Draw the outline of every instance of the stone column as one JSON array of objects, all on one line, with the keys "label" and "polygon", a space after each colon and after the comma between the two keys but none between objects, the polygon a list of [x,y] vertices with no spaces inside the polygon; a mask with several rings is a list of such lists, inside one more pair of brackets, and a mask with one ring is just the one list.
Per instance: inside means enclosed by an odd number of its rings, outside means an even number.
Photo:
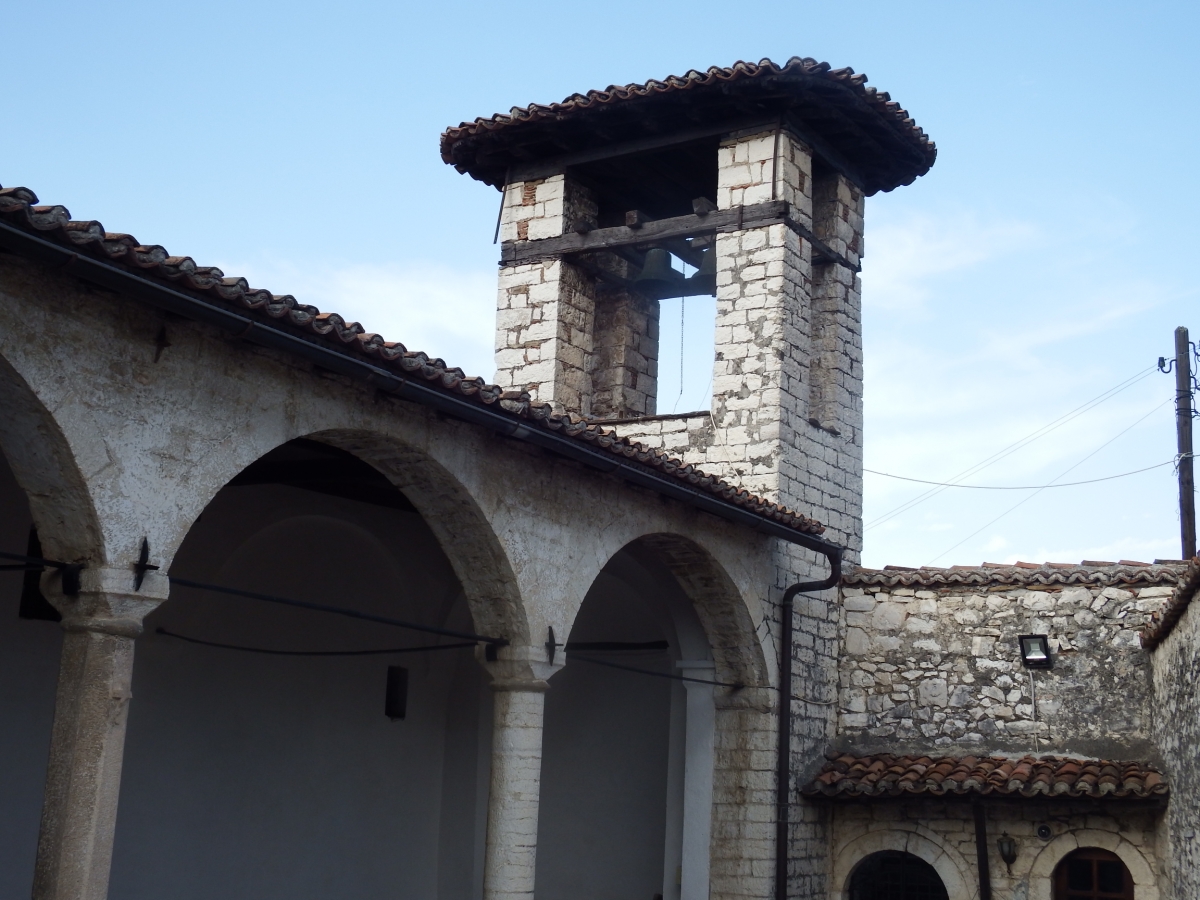
[{"label": "stone column", "polygon": [[[653,415],[656,411],[659,339],[659,302],[629,291],[598,285],[595,310],[593,389],[591,412],[592,416],[618,418]],[[630,278],[637,273],[625,271],[621,273]]]},{"label": "stone column", "polygon": [[851,181],[815,161],[809,148],[785,129],[730,137],[719,148],[717,205],[725,210],[775,199],[786,201],[791,223],[755,227],[717,235],[717,322],[712,414],[716,428],[713,469],[731,469],[730,475],[746,488],[816,518],[828,527],[824,538],[847,547],[846,563],[856,563],[861,548],[862,374],[859,280],[851,268],[824,260],[814,262],[812,243],[801,234],[807,228],[855,265],[862,252],[863,194]]},{"label": "stone column", "polygon": [[[683,682],[686,693],[685,779],[681,879],[681,900],[709,900],[715,741],[715,711],[713,685],[696,682]],[[710,660],[698,661],[681,661],[676,664],[685,676],[713,681],[716,667]]]},{"label": "stone column", "polygon": [[[500,268],[496,341],[496,383],[502,387],[527,391],[536,399],[585,415],[590,414],[592,353],[595,310],[595,280],[575,266],[554,258]],[[559,236],[579,225],[595,225],[596,207],[588,190],[558,174],[539,181],[520,182],[506,186],[501,216],[501,238],[505,243],[533,241]]]},{"label": "stone column", "polygon": [[144,617],[166,599],[169,582],[165,577],[148,574],[139,592],[133,591],[133,573],[126,569],[85,569],[81,574],[81,590],[76,597],[63,596],[55,573],[44,576],[43,590],[63,616],[64,639],[33,888],[33,900],[102,900],[106,899],[114,837],[134,654],[134,640],[141,632]]},{"label": "stone column", "polygon": [[532,900],[534,894],[543,729],[544,695],[549,686],[546,679],[554,669],[550,665],[511,660],[486,663],[492,678],[492,688],[495,693],[493,711],[493,740],[484,873],[484,900]]},{"label": "stone column", "polygon": [[[717,320],[712,412],[719,442],[732,463],[741,486],[825,521],[825,511],[808,496],[798,496],[809,474],[805,470],[803,445],[807,437],[807,395],[811,290],[811,246],[784,223],[738,230],[717,236]],[[811,152],[790,134],[770,131],[742,136],[736,135],[723,142],[719,151],[717,204],[724,210],[776,199],[787,201],[792,220],[811,228]]]}]

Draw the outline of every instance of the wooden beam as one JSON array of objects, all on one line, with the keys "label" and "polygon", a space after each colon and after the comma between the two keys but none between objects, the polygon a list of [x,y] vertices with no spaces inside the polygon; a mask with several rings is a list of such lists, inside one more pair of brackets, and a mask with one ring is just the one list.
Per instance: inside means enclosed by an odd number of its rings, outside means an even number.
[{"label": "wooden beam", "polygon": [[502,246],[501,265],[516,265],[573,254],[613,250],[623,247],[635,247],[642,249],[680,239],[709,234],[737,231],[774,224],[784,224],[812,245],[817,262],[828,261],[859,271],[859,267],[831,249],[806,227],[791,216],[789,205],[786,201],[779,200],[712,212],[702,216],[694,214],[645,222],[635,229],[625,226],[595,229],[585,234],[569,233],[562,236],[529,241],[505,242]]},{"label": "wooden beam", "polygon": [[539,179],[563,173],[567,167],[669,147],[709,137],[715,137],[746,128],[761,125],[771,128],[771,122],[759,116],[752,119],[733,120],[676,131],[667,134],[655,135],[577,151],[524,164],[513,165],[508,176],[508,184]]},{"label": "wooden beam", "polygon": [[784,117],[784,129],[809,146],[813,153],[824,162],[849,180],[865,193],[868,189],[867,181],[859,170],[825,140],[818,136],[798,120],[795,113]]}]

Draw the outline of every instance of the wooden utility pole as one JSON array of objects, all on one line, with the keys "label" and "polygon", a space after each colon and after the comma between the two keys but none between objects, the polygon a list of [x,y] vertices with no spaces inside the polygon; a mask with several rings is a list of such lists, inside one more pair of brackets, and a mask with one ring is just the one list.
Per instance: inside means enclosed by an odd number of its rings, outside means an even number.
[{"label": "wooden utility pole", "polygon": [[1182,558],[1186,560],[1196,556],[1196,520],[1192,447],[1192,387],[1191,352],[1188,329],[1180,325],[1175,331],[1176,414],[1177,425],[1178,471]]}]

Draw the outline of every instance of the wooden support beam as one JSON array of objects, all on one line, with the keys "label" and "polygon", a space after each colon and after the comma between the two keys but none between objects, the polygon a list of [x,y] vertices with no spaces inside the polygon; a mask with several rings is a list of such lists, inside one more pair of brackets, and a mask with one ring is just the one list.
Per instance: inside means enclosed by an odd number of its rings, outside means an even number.
[{"label": "wooden support beam", "polygon": [[[687,128],[666,134],[652,135],[622,142],[565,153],[559,156],[523,164],[513,165],[508,176],[508,183],[535,180],[563,173],[567,167],[676,146],[700,139],[719,136],[763,123],[761,114],[751,118],[730,120],[720,123]],[[764,127],[771,127],[768,121]]]},{"label": "wooden support beam", "polygon": [[615,250],[622,247],[635,247],[643,250],[656,245],[666,245],[673,240],[717,233],[723,233],[783,223],[813,246],[815,263],[831,262],[859,271],[859,267],[831,249],[806,227],[792,217],[787,201],[778,200],[699,215],[694,214],[644,222],[636,228],[621,226],[595,229],[585,234],[570,233],[561,236],[529,241],[505,242],[502,246],[501,265],[516,265],[575,254]]}]

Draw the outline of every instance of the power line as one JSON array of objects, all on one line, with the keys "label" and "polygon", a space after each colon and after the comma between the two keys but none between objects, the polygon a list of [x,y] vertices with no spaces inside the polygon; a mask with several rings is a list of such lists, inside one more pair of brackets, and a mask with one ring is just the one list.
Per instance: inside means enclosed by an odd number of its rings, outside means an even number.
[{"label": "power line", "polygon": [[216,642],[183,635],[158,627],[155,633],[201,646],[258,654],[307,657],[348,657],[437,651],[477,647],[477,642],[462,642],[447,644],[360,650],[289,650],[266,648]]},{"label": "power line", "polygon": [[1179,457],[1148,467],[1124,473],[1089,480],[1067,483],[1024,486],[994,486],[972,485],[957,483],[943,483],[901,476],[864,468],[865,472],[904,481],[947,487],[981,490],[1039,490],[1084,485],[1113,480],[1148,471],[1177,463]]},{"label": "power line", "polygon": [[1047,486],[1039,488],[977,530],[929,561],[926,565],[930,565],[987,529],[1022,505],[1035,497],[1047,487],[1051,486],[1061,478],[1094,456],[1106,447],[1148,418],[1164,406],[1173,401],[1173,396],[1156,406],[1146,414],[1101,445],[1086,456],[1065,470]]},{"label": "power line", "polygon": [[[986,468],[1080,416],[1146,378],[1155,371],[1155,367],[1148,367],[1113,387],[997,452],[954,476],[946,484],[953,484]],[[864,530],[868,530],[885,522],[940,493],[947,487],[937,486],[905,502],[867,524]]]}]

